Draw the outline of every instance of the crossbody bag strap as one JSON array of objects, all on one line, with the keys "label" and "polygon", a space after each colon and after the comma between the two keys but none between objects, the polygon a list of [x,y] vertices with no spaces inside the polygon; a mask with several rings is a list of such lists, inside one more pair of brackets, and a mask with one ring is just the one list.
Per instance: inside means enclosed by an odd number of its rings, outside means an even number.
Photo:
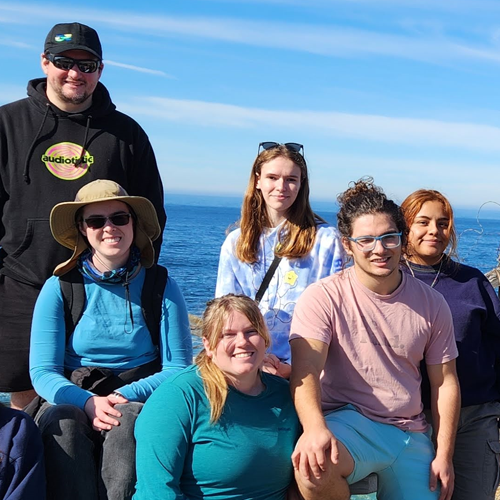
[{"label": "crossbody bag strap", "polygon": [[259,303],[268,287],[271,280],[280,262],[282,257],[275,255],[274,259],[266,273],[259,289],[256,294],[255,299],[256,302]]}]

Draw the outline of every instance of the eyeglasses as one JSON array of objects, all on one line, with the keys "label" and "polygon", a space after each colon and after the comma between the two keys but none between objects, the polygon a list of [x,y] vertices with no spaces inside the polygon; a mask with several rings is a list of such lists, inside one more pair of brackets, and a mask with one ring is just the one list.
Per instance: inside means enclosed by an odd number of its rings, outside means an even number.
[{"label": "eyeglasses", "polygon": [[72,69],[76,64],[78,68],[81,72],[86,74],[93,73],[97,71],[101,65],[101,61],[97,60],[89,59],[91,60],[75,59],[70,57],[64,56],[60,56],[47,52],[45,55],[48,60],[53,63],[56,68],[62,70],[68,71]]},{"label": "eyeglasses", "polygon": [[402,233],[401,232],[397,233],[391,233],[380,236],[363,236],[356,238],[348,238],[348,240],[355,242],[359,250],[363,252],[369,252],[374,250],[376,245],[376,241],[380,241],[382,245],[385,249],[393,249],[399,247],[401,244],[401,237]]},{"label": "eyeglasses", "polygon": [[293,152],[297,152],[303,156],[304,154],[304,148],[302,144],[292,142],[288,143],[281,144],[276,142],[269,141],[267,142],[262,142],[259,144],[258,153],[259,154],[261,153],[261,149],[266,150],[272,149],[278,147],[282,145],[286,147],[289,151]]},{"label": "eyeglasses", "polygon": [[93,216],[83,220],[90,229],[99,229],[105,226],[108,220],[115,226],[124,226],[128,224],[130,219],[131,215],[130,213],[125,213],[119,214],[112,215],[108,217],[102,216]]}]

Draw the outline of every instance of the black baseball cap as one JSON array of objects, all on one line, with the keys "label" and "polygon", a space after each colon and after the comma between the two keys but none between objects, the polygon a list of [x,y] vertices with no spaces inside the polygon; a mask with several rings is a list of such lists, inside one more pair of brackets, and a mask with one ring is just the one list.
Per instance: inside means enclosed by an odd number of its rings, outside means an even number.
[{"label": "black baseball cap", "polygon": [[44,52],[49,52],[53,54],[59,54],[68,50],[84,50],[94,55],[102,61],[102,49],[98,34],[94,29],[86,25],[75,22],[76,23],[65,23],[57,24],[51,29],[46,38],[45,43]]}]

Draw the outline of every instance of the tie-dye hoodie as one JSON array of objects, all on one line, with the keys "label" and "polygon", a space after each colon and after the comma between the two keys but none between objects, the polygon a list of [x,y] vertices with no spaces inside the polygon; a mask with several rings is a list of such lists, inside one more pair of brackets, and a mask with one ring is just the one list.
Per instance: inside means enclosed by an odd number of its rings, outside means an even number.
[{"label": "tie-dye hoodie", "polygon": [[[272,340],[270,351],[283,361],[290,362],[290,351],[288,339],[293,311],[298,298],[308,285],[341,270],[344,254],[338,231],[327,223],[318,226],[315,244],[307,256],[297,259],[282,259],[271,280],[269,285],[260,302],[259,306],[271,334]],[[274,252],[281,227],[281,223],[278,227],[269,229],[263,232],[260,237],[257,263],[251,264],[240,262],[235,255],[235,246],[241,232],[239,228],[231,232],[227,237],[221,249],[215,297],[229,293],[244,294],[254,299],[267,271],[274,259]]]}]

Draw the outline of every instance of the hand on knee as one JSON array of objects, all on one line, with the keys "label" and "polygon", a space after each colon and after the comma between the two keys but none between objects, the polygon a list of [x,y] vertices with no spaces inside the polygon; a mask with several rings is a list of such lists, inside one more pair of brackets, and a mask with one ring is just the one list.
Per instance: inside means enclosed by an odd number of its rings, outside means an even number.
[{"label": "hand on knee", "polygon": [[341,474],[341,467],[328,460],[325,469],[319,478],[312,475],[308,478],[304,477],[299,471],[295,471],[295,478],[299,491],[305,500],[314,500],[318,499],[325,500],[347,500],[350,498],[349,487],[345,477]]}]

